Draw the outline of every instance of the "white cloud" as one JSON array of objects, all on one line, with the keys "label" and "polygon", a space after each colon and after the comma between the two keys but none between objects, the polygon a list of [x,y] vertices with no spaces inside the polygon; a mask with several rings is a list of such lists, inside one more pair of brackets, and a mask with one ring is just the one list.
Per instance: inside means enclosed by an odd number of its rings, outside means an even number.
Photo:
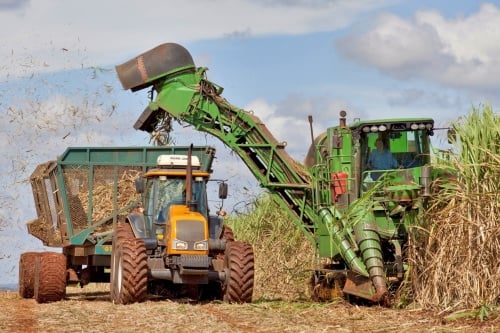
[{"label": "white cloud", "polygon": [[0,0],[0,10],[16,10],[26,5],[31,0]]},{"label": "white cloud", "polygon": [[294,114],[288,114],[285,112],[278,113],[278,105],[273,105],[262,99],[256,99],[250,103],[244,108],[247,110],[251,110],[258,117],[269,130],[278,142],[282,142],[286,143],[286,151],[296,159],[301,161],[300,153],[307,150],[308,147],[311,140],[310,139],[306,141],[305,138],[310,138],[309,123],[308,125],[307,116],[304,118],[299,118]]},{"label": "white cloud", "polygon": [[327,96],[323,96],[312,98],[299,95],[289,95],[284,99],[275,104],[271,104],[262,98],[256,99],[247,105],[243,109],[252,111],[258,116],[273,135],[280,142],[286,142],[286,151],[296,160],[302,162],[312,141],[308,115],[313,116],[313,136],[315,137],[325,131],[329,127],[336,126],[339,122],[339,112],[342,110],[348,110],[348,116],[350,120],[361,115],[356,109],[347,102],[333,99]]},{"label": "white cloud", "polygon": [[[332,31],[346,26],[358,15],[374,8],[386,6],[388,1],[363,0],[354,2],[310,1],[285,2],[281,1],[223,0],[206,1],[202,0],[183,1],[177,0],[123,1],[68,1],[39,0],[26,3],[17,10],[2,10],[0,6],[0,19],[4,27],[11,27],[0,31],[1,46],[0,54],[10,66],[10,74],[26,73],[26,66],[31,70],[45,70],[54,71],[98,64],[113,64],[128,60],[127,55],[134,56],[159,44],[167,42],[178,42],[185,43],[190,41],[246,35],[299,34],[318,31]],[[16,71],[11,67],[18,64]]]},{"label": "white cloud", "polygon": [[467,17],[460,17],[453,19],[444,18],[441,14],[435,11],[418,11],[412,19],[407,20],[391,14],[380,15],[367,30],[357,35],[349,35],[337,44],[339,49],[345,56],[374,67],[390,75],[400,78],[421,78],[436,81],[449,86],[472,88],[487,88],[500,85],[500,10],[492,4],[483,4],[479,11]]}]

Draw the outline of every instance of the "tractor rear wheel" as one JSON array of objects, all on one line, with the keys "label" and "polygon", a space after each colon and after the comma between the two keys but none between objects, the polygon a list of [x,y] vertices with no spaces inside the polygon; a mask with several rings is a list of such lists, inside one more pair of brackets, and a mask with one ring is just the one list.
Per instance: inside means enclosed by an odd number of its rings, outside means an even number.
[{"label": "tractor rear wheel", "polygon": [[250,244],[239,241],[228,242],[226,247],[225,260],[226,281],[223,287],[223,300],[230,303],[250,303],[252,299],[254,280],[254,257],[253,250]]},{"label": "tractor rear wheel", "polygon": [[113,242],[112,258],[111,277],[110,285],[111,289],[111,299],[116,304],[129,304],[137,302],[143,302],[147,296],[148,270],[146,248],[144,242],[139,239],[126,239],[118,242]]},{"label": "tractor rear wheel", "polygon": [[51,252],[44,252],[35,258],[34,289],[34,297],[38,303],[44,303],[60,301],[66,296],[66,272],[67,266],[66,257],[64,254]]},{"label": "tractor rear wheel", "polygon": [[35,262],[37,257],[41,255],[40,253],[36,252],[27,252],[22,254],[21,254],[19,262],[19,295],[23,298],[32,298],[34,295],[35,265]]}]

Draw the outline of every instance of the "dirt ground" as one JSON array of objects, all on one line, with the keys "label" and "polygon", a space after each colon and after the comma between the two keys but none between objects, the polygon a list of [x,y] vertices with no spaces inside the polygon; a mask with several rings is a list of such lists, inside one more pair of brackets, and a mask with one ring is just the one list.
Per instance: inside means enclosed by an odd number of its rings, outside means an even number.
[{"label": "dirt ground", "polygon": [[448,321],[445,315],[422,310],[399,310],[383,308],[378,306],[365,307],[353,305],[342,301],[327,303],[318,303],[306,301],[257,300],[250,304],[227,304],[218,302],[204,303],[192,303],[187,300],[171,300],[150,298],[146,303],[127,305],[113,305],[110,301],[106,286],[97,289],[68,288],[66,299],[60,302],[44,304],[37,304],[34,299],[21,299],[15,291],[0,291],[0,332],[150,332],[158,330],[169,332],[364,332],[500,332],[500,318],[478,321],[464,318]]}]

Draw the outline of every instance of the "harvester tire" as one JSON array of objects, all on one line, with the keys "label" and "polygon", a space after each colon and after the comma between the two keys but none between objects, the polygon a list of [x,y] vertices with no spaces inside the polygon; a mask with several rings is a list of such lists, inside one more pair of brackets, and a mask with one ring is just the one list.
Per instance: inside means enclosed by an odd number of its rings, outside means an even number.
[{"label": "harvester tire", "polygon": [[67,262],[65,254],[50,252],[43,252],[35,258],[35,267],[34,296],[37,302],[40,303],[56,302],[62,300],[66,295]]},{"label": "harvester tire", "polygon": [[254,256],[252,247],[250,244],[239,241],[228,242],[226,247],[225,260],[226,281],[223,287],[223,301],[230,303],[250,303],[252,299],[254,280]]},{"label": "harvester tire", "polygon": [[114,304],[128,304],[145,301],[147,296],[148,272],[146,248],[144,242],[139,239],[126,239],[113,246],[112,255],[111,280],[110,282],[111,292],[111,298]]},{"label": "harvester tire", "polygon": [[36,258],[41,254],[38,252],[27,252],[22,254],[21,254],[19,262],[19,293],[20,297],[25,298],[32,298],[34,295],[35,268],[35,264]]}]

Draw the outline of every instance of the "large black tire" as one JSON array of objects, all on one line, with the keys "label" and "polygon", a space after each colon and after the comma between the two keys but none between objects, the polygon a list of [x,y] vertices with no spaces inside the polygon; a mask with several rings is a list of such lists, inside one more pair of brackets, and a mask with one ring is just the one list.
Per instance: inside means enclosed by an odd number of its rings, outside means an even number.
[{"label": "large black tire", "polygon": [[233,232],[231,228],[225,225],[223,227],[221,238],[227,241],[228,242],[233,241],[235,240]]},{"label": "large black tire", "polygon": [[145,301],[147,296],[148,270],[146,248],[144,242],[139,239],[127,239],[116,242],[114,240],[112,255],[111,279],[110,284],[112,301],[116,304],[128,304]]},{"label": "large black tire", "polygon": [[230,303],[250,303],[252,300],[254,281],[254,257],[253,250],[250,244],[239,241],[234,241],[227,244],[225,255],[225,262],[226,280],[223,289],[223,301]]},{"label": "large black tire", "polygon": [[67,267],[66,258],[65,254],[50,252],[44,252],[35,258],[35,266],[34,297],[38,303],[44,303],[60,301],[66,296],[66,279],[67,275],[66,271]]},{"label": "large black tire", "polygon": [[[211,281],[207,285],[202,286],[202,300],[210,300],[208,301],[217,300],[224,300],[224,294],[225,290],[223,286],[224,283],[220,281]],[[229,226],[223,225],[221,233],[219,238],[226,241],[226,245],[227,243],[235,241],[234,234],[232,230]],[[221,252],[216,255],[216,259],[219,260],[225,261],[225,252]]]},{"label": "large black tire", "polygon": [[119,223],[116,227],[115,232],[112,243],[111,267],[110,278],[110,294],[112,301],[116,303],[119,296],[115,294],[115,293],[119,287],[115,286],[118,282],[116,274],[117,270],[113,268],[118,266],[117,260],[120,259],[114,254],[117,253],[118,245],[123,243],[128,240],[134,240],[135,238],[130,223]]},{"label": "large black tire", "polygon": [[118,241],[121,241],[127,239],[134,239],[135,237],[130,224],[126,222],[122,222],[117,224],[115,232],[115,236]]},{"label": "large black tire", "polygon": [[35,269],[35,262],[37,257],[41,255],[39,252],[27,252],[22,254],[21,255],[19,261],[19,293],[20,297],[25,298],[32,298],[34,295]]}]

